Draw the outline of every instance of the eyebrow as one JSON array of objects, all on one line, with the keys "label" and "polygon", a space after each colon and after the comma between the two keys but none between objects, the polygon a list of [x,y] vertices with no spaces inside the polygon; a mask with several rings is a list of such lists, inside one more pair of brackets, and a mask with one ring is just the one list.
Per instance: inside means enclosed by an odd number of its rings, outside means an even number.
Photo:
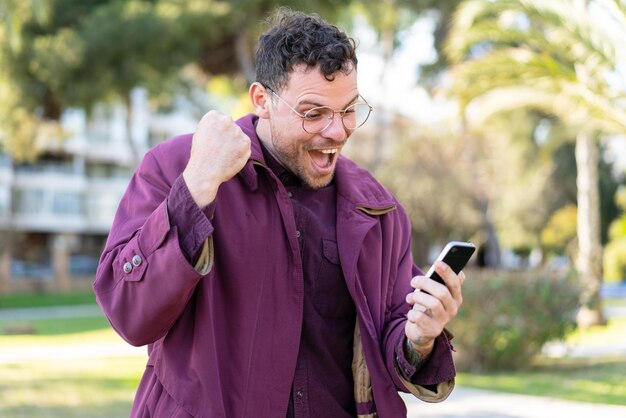
[{"label": "eyebrow", "polygon": [[[312,101],[304,100],[304,101],[297,103],[296,106],[305,105],[311,105],[317,107],[329,107],[330,109],[330,106],[322,104],[321,103]],[[357,101],[360,96],[360,93],[356,93],[358,94],[350,101],[345,105],[343,106],[342,110],[353,104]]]}]

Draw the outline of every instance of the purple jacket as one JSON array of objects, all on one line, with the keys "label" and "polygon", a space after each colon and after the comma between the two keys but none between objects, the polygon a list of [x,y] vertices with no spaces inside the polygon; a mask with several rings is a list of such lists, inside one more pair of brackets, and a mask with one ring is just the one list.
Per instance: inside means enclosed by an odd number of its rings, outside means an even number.
[{"label": "purple jacket", "polygon": [[[303,312],[303,276],[293,213],[287,191],[266,167],[253,123],[255,117],[250,114],[237,122],[253,142],[250,160],[236,177],[221,185],[215,201],[204,210],[212,230],[197,265],[191,266],[181,251],[177,228],[169,223],[166,200],[174,182],[180,181],[190,153],[191,135],[180,136],[159,145],[146,154],[121,201],[97,273],[94,288],[98,302],[114,328],[130,345],[149,345],[149,365],[172,398],[190,414],[197,417],[285,417],[296,364]],[[403,340],[410,278],[419,272],[411,260],[411,229],[408,217],[394,197],[361,168],[342,156],[336,168],[337,204],[337,240],[339,257],[347,285],[357,309],[354,363],[357,409],[364,417],[375,410],[381,418],[406,417],[406,407],[396,391],[410,391],[425,401],[436,402],[445,399],[453,388],[455,374],[449,341],[443,333],[437,340],[431,358],[410,384],[396,370],[395,348]]]}]

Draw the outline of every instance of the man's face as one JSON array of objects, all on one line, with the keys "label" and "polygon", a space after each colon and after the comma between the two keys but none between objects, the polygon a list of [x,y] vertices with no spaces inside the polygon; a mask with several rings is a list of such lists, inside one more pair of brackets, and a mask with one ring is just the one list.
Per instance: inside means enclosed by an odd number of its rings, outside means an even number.
[{"label": "man's face", "polygon": [[[351,132],[344,128],[340,114],[336,114],[330,126],[320,133],[312,134],[305,131],[302,126],[302,119],[297,115],[284,103],[276,98],[268,91],[271,100],[270,109],[270,126],[271,140],[265,146],[283,165],[302,180],[308,186],[315,189],[328,185],[332,180],[340,152]],[[276,93],[287,103],[301,114],[315,107],[326,106],[336,110],[343,110],[358,99],[357,76],[355,69],[348,74],[340,72],[335,74],[333,81],[326,80],[319,70],[314,68],[307,71],[305,65],[296,67],[290,76],[287,86],[281,91]]]}]

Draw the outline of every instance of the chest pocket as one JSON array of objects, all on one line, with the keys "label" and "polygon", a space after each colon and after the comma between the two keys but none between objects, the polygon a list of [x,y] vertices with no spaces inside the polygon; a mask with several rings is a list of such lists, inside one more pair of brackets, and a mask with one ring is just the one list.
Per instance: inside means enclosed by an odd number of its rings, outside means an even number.
[{"label": "chest pocket", "polygon": [[314,280],[314,305],[319,314],[325,317],[332,318],[349,318],[354,315],[355,309],[354,303],[349,293],[343,274],[340,263],[338,249],[336,241],[329,239],[323,239],[322,244],[323,256],[320,261],[318,272]]}]

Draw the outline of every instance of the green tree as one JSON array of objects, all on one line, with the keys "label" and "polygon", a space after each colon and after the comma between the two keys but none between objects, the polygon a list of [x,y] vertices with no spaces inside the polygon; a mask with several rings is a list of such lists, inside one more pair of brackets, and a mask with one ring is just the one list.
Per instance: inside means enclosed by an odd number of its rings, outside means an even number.
[{"label": "green tree", "polygon": [[582,307],[579,314],[579,325],[586,326],[604,322],[600,292],[602,281],[602,250],[601,246],[597,163],[599,158],[596,138],[605,133],[623,133],[626,127],[626,110],[623,104],[624,90],[610,80],[619,75],[619,54],[626,38],[626,5],[621,1],[613,0],[593,1],[594,5],[610,23],[599,21],[592,16],[586,1],[553,0],[549,2],[537,0],[471,0],[462,4],[456,14],[447,49],[452,61],[459,64],[453,70],[454,85],[453,89],[470,117],[479,123],[486,115],[506,109],[527,107],[540,109],[555,116],[576,132],[577,192],[578,218],[578,269],[585,288],[581,300]]},{"label": "green tree", "polygon": [[626,281],[626,188],[622,187],[615,195],[615,202],[621,211],[620,216],[615,219],[611,224],[609,228],[609,241],[606,247],[604,255],[604,261],[605,277],[607,281]]},{"label": "green tree", "polygon": [[0,139],[5,147],[17,160],[34,158],[42,144],[49,140],[50,127],[56,124],[65,109],[71,106],[89,109],[96,103],[116,100],[126,103],[130,121],[129,93],[135,87],[142,86],[148,89],[151,97],[169,96],[182,82],[181,70],[193,64],[206,75],[225,74],[243,74],[248,78],[253,77],[253,40],[259,32],[259,22],[273,9],[281,4],[304,10],[316,10],[325,15],[333,15],[332,7],[340,4],[333,0],[279,2],[267,0],[236,0],[227,2],[214,0],[33,0],[26,2],[3,0],[0,4],[0,94]]}]

